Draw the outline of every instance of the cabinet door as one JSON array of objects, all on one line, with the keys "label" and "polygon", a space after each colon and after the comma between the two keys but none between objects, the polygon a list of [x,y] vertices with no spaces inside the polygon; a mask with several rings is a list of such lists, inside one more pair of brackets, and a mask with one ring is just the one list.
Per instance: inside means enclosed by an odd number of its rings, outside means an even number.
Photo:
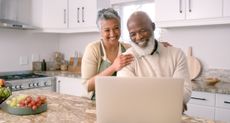
[{"label": "cabinet door", "polygon": [[69,0],[69,28],[76,28],[80,30],[94,29],[97,28],[96,25],[97,6],[97,0],[83,0],[85,1],[77,0]]},{"label": "cabinet door", "polygon": [[214,107],[212,107],[200,105],[192,104],[190,103],[186,106],[188,106],[188,110],[184,113],[191,116],[206,118],[211,119],[213,120],[214,118],[215,111]]},{"label": "cabinet door", "polygon": [[67,0],[43,0],[42,9],[42,27],[45,28],[53,28],[57,29],[60,28],[67,28],[67,17],[68,12],[67,7]]},{"label": "cabinet door", "polygon": [[230,15],[230,0],[223,0],[223,13],[224,17],[229,17]]},{"label": "cabinet door", "polygon": [[230,95],[224,94],[216,94],[216,107],[228,109],[230,110]]},{"label": "cabinet door", "polygon": [[214,18],[221,17],[222,15],[222,0],[187,0],[186,5],[187,5],[186,8],[186,14],[187,12],[186,17],[188,19],[195,19],[210,18]]},{"label": "cabinet door", "polygon": [[185,0],[155,0],[155,5],[156,17],[156,21],[162,21],[179,20],[184,20],[185,18]]},{"label": "cabinet door", "polygon": [[82,7],[81,3],[83,3],[79,0],[69,0],[69,8],[68,6],[69,14],[69,28],[75,28],[80,27],[81,23],[82,23],[81,20],[82,22],[81,17],[81,5]]},{"label": "cabinet door", "polygon": [[189,102],[189,103],[194,104],[208,106],[213,106],[214,108],[215,104],[215,95],[214,93],[210,93],[204,92],[193,91],[191,97],[190,101]]},{"label": "cabinet door", "polygon": [[61,77],[57,77],[57,89],[56,89],[58,93],[65,94],[73,95],[78,96],[82,96],[83,94],[83,88],[82,84],[81,79],[75,78]]},{"label": "cabinet door", "polygon": [[85,0],[82,5],[83,5],[82,8],[82,17],[83,27],[91,28],[95,28],[97,27],[96,24],[97,10],[98,12],[97,7],[97,0],[92,0],[94,1],[90,0]]},{"label": "cabinet door", "polygon": [[223,121],[228,122],[230,122],[230,110],[228,109],[216,108],[215,111],[215,120]]},{"label": "cabinet door", "polygon": [[187,106],[188,106],[188,110],[184,113],[191,116],[202,117],[212,119],[214,119],[215,110],[214,105],[215,107],[215,94],[211,93],[203,92],[193,91],[191,97],[191,98]]}]

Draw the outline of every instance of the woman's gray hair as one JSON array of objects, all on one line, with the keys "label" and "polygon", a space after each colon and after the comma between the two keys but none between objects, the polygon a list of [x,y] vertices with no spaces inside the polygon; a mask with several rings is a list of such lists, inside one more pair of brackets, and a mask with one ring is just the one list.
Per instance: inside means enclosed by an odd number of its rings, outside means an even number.
[{"label": "woman's gray hair", "polygon": [[114,19],[118,20],[120,23],[120,17],[117,12],[118,11],[116,11],[112,8],[105,8],[107,9],[103,9],[98,11],[96,23],[98,28],[100,29],[101,25],[98,23],[102,20],[105,20]]}]

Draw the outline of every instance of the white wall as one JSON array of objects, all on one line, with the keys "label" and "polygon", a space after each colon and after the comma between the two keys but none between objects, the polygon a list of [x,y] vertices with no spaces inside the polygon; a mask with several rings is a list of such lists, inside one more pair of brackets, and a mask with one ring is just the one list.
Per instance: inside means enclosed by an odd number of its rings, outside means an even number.
[{"label": "white wall", "polygon": [[[91,42],[100,39],[100,35],[96,32],[92,33],[66,34],[61,34],[60,36],[57,34],[32,33],[29,31],[18,30],[8,29],[0,29],[0,72],[14,71],[23,70],[31,70],[32,68],[31,60],[32,54],[39,55],[41,59],[45,58],[46,60],[50,60],[53,52],[58,51],[64,53],[66,61],[73,56],[75,51],[79,51],[81,56],[84,52],[86,45]],[[193,47],[193,55],[200,59],[205,68],[211,68],[230,69],[230,59],[229,55],[230,49],[230,25],[224,25],[220,26],[206,26],[194,27],[172,28],[163,31],[162,35],[162,39],[169,42],[175,46],[182,48],[186,53],[188,47],[191,46]],[[28,57],[29,64],[25,65],[20,65],[19,60],[20,56],[24,56]]]},{"label": "white wall", "polygon": [[96,41],[100,39],[100,36],[98,32],[94,32],[90,33],[86,33],[72,34],[62,34],[60,37],[60,52],[64,53],[65,59],[68,60],[69,60],[69,58],[74,56],[74,52],[77,51],[81,54],[79,55],[82,56],[84,52],[86,46],[91,42]]},{"label": "white wall", "polygon": [[[4,29],[0,28],[0,72],[18,71],[25,70],[32,70],[32,61],[31,63],[32,58],[32,54],[34,54],[40,57],[40,60],[44,59],[49,60],[51,59],[52,53],[59,50],[58,47],[59,36],[54,34],[49,34],[33,33],[30,31],[21,30],[9,29]],[[24,65],[20,65],[20,56],[29,58],[28,59],[28,64]]]},{"label": "white wall", "polygon": [[[163,30],[161,39],[165,41],[169,42],[175,46],[181,48],[187,55],[187,50],[189,46],[192,46],[193,50],[193,55],[197,57],[201,62],[205,70],[206,69],[214,68],[223,69],[230,69],[230,56],[228,55],[230,52],[230,25],[218,25],[214,26],[206,26],[188,27],[172,28],[164,30]],[[78,34],[64,34],[60,36],[60,51],[64,53],[65,55],[65,59],[67,60],[74,55],[74,51],[76,50],[80,51],[81,55],[82,55],[84,51],[87,44],[98,39],[99,39],[100,35],[97,33],[82,33]]]},{"label": "white wall", "polygon": [[193,55],[200,59],[200,60],[204,66],[205,69],[214,68],[226,69],[230,69],[230,25],[221,25],[217,26],[205,26],[193,27],[173,28],[162,31],[162,40],[167,41],[174,45],[175,47],[179,47],[182,48],[187,54],[187,48],[192,45],[193,51]]},{"label": "white wall", "polygon": [[[187,50],[189,46],[192,46],[193,50],[193,55],[197,57],[201,62],[205,70],[206,69],[214,68],[221,69],[230,69],[230,56],[228,55],[230,52],[230,25],[217,25],[215,26],[206,26],[188,27],[172,28],[164,30],[163,30],[161,39],[168,42],[172,44],[176,47],[182,48],[182,49],[187,55]],[[60,51],[64,53],[66,61],[70,59],[69,58],[74,56],[74,51],[80,51],[81,57],[84,52],[84,50],[87,44],[98,39],[100,37],[99,33],[82,33],[78,34],[62,34],[60,37]]]}]

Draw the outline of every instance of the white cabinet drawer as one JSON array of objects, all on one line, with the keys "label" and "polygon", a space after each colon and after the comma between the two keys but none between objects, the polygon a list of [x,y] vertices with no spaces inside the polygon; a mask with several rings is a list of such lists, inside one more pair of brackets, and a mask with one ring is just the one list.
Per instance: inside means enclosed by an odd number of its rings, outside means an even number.
[{"label": "white cabinet drawer", "polygon": [[230,109],[230,95],[224,94],[216,94],[216,107],[225,108],[226,108]]},{"label": "white cabinet drawer", "polygon": [[78,78],[61,77],[57,77],[57,89],[56,89],[58,93],[65,94],[73,95],[78,96],[83,96],[84,92],[84,88],[82,84],[82,80]]},{"label": "white cabinet drawer", "polygon": [[215,111],[215,120],[224,121],[229,123],[230,121],[230,109],[226,109],[216,108]]},{"label": "white cabinet drawer", "polygon": [[193,104],[188,104],[187,107],[188,105],[188,110],[184,113],[191,116],[206,118],[210,119],[214,119],[215,112],[215,108],[213,107],[199,105]]},{"label": "white cabinet drawer", "polygon": [[212,93],[202,92],[193,91],[191,97],[190,101],[188,102],[191,104],[195,104],[209,106],[214,106],[215,104],[215,94]]}]

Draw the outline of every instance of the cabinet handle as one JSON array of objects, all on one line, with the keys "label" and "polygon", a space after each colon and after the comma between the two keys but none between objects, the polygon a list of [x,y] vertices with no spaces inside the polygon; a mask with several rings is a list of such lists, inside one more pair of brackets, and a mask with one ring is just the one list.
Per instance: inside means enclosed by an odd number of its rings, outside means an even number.
[{"label": "cabinet handle", "polygon": [[193,11],[191,9],[191,0],[189,0],[189,12]]},{"label": "cabinet handle", "polygon": [[84,7],[82,7],[82,22],[85,22],[84,13]]},{"label": "cabinet handle", "polygon": [[203,100],[204,101],[208,99],[203,98],[191,97],[191,99],[199,100]]},{"label": "cabinet handle", "polygon": [[64,24],[66,24],[66,17],[67,13],[66,15],[66,9],[64,9]]},{"label": "cabinet handle", "polygon": [[77,8],[77,23],[80,23],[79,18],[79,14],[80,8]]},{"label": "cabinet handle", "polygon": [[230,102],[228,101],[224,101],[224,103],[229,104],[230,104]]},{"label": "cabinet handle", "polygon": [[57,84],[58,88],[58,93],[60,93],[60,82],[62,81],[58,80],[58,86]]},{"label": "cabinet handle", "polygon": [[182,13],[182,0],[179,0],[179,12]]}]

